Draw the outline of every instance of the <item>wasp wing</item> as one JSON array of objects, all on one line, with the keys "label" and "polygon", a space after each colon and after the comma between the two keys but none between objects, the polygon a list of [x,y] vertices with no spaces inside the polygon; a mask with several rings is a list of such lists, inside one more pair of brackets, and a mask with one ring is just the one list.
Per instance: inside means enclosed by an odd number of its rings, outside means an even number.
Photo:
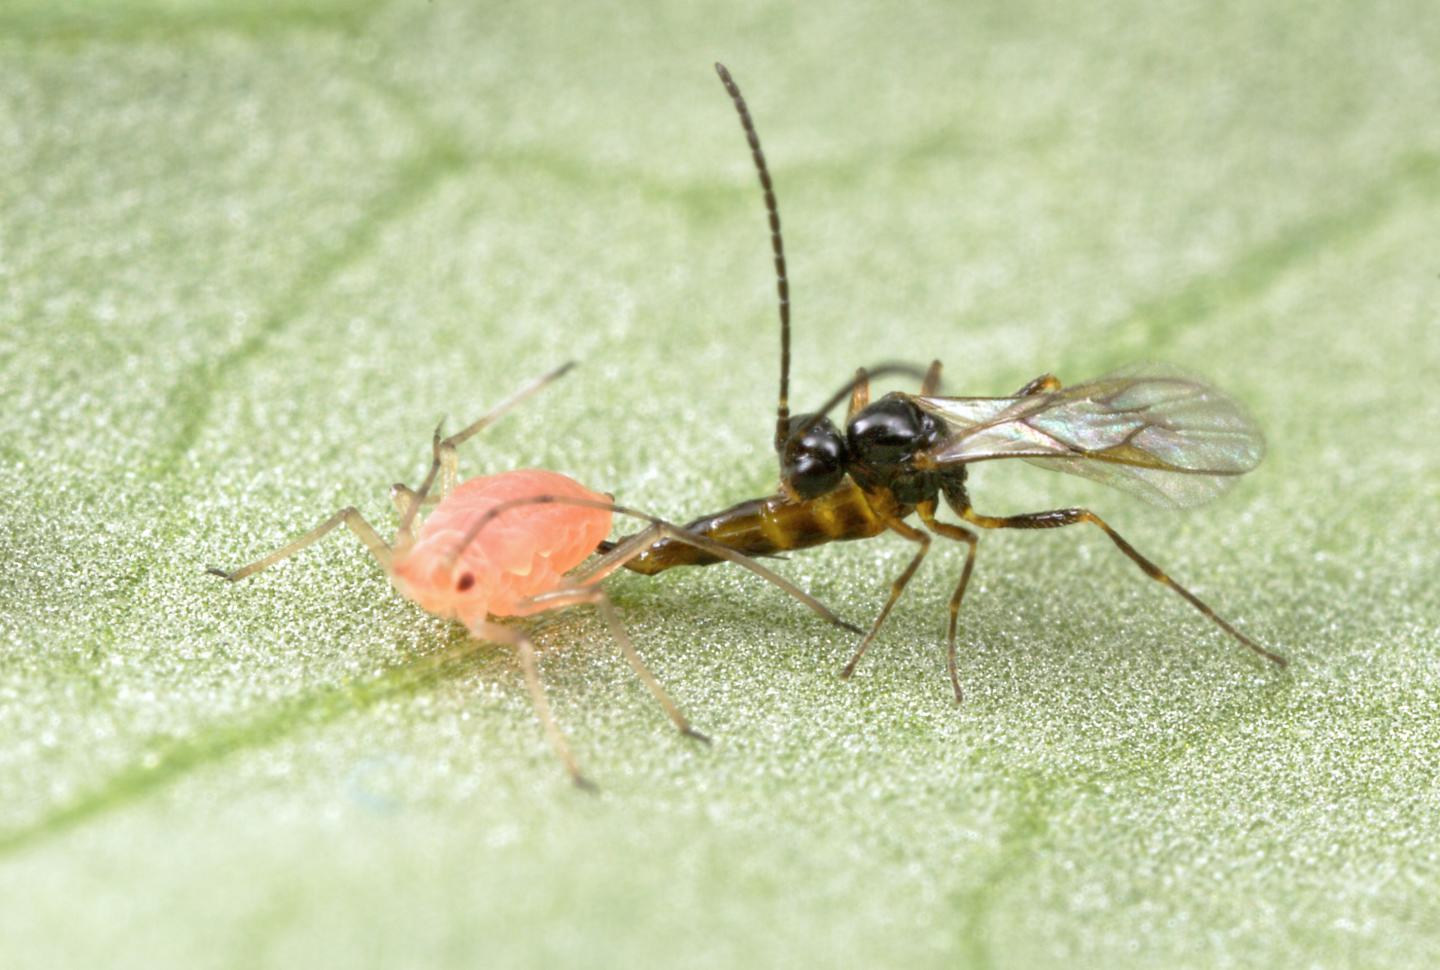
[{"label": "wasp wing", "polygon": [[916,404],[945,423],[950,435],[929,454],[941,466],[1017,456],[1047,469],[1082,476],[1132,492],[1156,505],[1173,508],[1189,507],[1211,500],[1260,462],[1264,452],[1264,439],[1242,407],[1234,400],[1205,383],[1167,366],[1148,364],[1050,392],[1011,398],[966,398],[916,397]]}]

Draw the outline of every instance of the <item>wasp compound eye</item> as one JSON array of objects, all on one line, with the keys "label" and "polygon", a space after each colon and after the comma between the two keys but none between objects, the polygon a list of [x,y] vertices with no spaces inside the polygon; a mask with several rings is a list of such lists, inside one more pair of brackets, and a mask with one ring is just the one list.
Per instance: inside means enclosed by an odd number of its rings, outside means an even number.
[{"label": "wasp compound eye", "polygon": [[803,498],[814,498],[834,490],[844,477],[848,458],[848,448],[840,431],[830,419],[822,418],[814,423],[815,414],[792,416],[790,423],[792,433],[782,453],[782,475],[787,485]]}]

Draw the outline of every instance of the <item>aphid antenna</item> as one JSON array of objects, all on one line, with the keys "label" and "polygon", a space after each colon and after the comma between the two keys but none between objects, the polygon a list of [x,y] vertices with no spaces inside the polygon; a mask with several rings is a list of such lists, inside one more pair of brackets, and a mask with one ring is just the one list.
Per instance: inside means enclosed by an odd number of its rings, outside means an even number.
[{"label": "aphid antenna", "polygon": [[714,66],[734,105],[746,136],[762,189],[768,217],[775,270],[781,331],[781,363],[774,449],[780,453],[790,435],[788,394],[791,353],[790,303],[787,271],[778,205],[771,178],[756,128],[744,97],[728,70],[722,63],[716,62]]}]

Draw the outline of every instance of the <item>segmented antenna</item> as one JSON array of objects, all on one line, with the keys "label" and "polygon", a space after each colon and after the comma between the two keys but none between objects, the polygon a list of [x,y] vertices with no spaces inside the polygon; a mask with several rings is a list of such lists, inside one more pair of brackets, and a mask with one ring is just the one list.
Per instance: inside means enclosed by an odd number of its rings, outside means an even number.
[{"label": "segmented antenna", "polygon": [[762,188],[769,222],[776,275],[781,327],[781,365],[775,439],[775,450],[781,452],[789,435],[788,389],[790,366],[790,309],[788,283],[780,219],[772,181],[754,124],[744,97],[725,66],[717,61],[715,68],[737,111],[749,145]]}]

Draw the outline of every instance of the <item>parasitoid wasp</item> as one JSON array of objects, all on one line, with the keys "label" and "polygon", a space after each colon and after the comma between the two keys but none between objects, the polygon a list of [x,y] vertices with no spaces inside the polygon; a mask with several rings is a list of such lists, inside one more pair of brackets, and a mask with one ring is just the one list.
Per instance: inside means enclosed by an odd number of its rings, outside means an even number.
[{"label": "parasitoid wasp", "polygon": [[[791,334],[789,286],[775,190],[747,103],[726,67],[714,65],[738,113],[760,181],[770,228],[780,316],[781,367],[774,443],[780,466],[780,492],[769,497],[747,501],[689,523],[684,529],[751,556],[769,556],[831,542],[895,533],[919,547],[892,585],[888,599],[842,672],[851,675],[927,554],[931,536],[905,520],[914,514],[931,533],[967,544],[966,560],[948,606],[947,666],[957,702],[963,698],[957,663],[958,615],[975,563],[979,533],[973,528],[936,519],[941,497],[966,524],[983,529],[1051,529],[1086,522],[1098,528],[1146,575],[1169,588],[1245,647],[1282,668],[1288,662],[1241,632],[1135,548],[1098,515],[1081,507],[1006,516],[989,516],[973,509],[965,480],[970,464],[1012,457],[1121,488],[1161,507],[1182,508],[1207,502],[1260,462],[1265,448],[1261,434],[1239,404],[1210,385],[1164,365],[1145,365],[1069,386],[1047,373],[1004,397],[941,397],[941,363],[936,359],[926,370],[899,363],[861,370],[816,411],[791,416],[788,402]],[[703,549],[663,538],[623,565],[648,575],[681,565],[708,565],[722,560]],[[870,402],[870,377],[906,373],[921,377],[919,395],[896,392]],[[849,406],[843,430],[826,415],[848,396]]]}]

